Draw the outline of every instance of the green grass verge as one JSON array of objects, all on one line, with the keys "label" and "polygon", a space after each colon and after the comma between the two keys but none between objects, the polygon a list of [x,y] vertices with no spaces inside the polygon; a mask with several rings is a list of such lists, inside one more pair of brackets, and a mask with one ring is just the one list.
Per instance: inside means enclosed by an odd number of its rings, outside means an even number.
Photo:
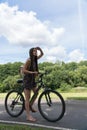
[{"label": "green grass verge", "polygon": [[68,99],[79,100],[87,100],[87,88],[86,88],[76,87],[78,88],[74,88],[68,91],[64,92],[59,91],[66,101]]},{"label": "green grass verge", "polygon": [[51,130],[53,129],[42,128],[36,127],[32,127],[24,125],[12,125],[4,124],[0,124],[0,130],[45,130],[43,129],[47,130]]},{"label": "green grass verge", "polygon": [[77,92],[72,92],[74,93],[70,92],[68,93],[61,93],[61,94],[65,100],[69,99],[78,100],[87,100],[87,92],[79,92],[81,93]]},{"label": "green grass verge", "polygon": [[[63,92],[58,89],[59,90],[55,90],[57,91],[62,95],[65,100],[69,99],[73,99],[76,100],[74,99],[79,100],[87,100],[87,88],[82,88],[84,87],[80,88],[82,87],[76,87],[78,88],[74,88],[68,91]],[[3,100],[4,100],[7,93],[0,93],[0,99]],[[39,94],[40,94],[40,93],[39,92]]]},{"label": "green grass verge", "polygon": [[7,93],[0,93],[0,99],[4,99]]}]

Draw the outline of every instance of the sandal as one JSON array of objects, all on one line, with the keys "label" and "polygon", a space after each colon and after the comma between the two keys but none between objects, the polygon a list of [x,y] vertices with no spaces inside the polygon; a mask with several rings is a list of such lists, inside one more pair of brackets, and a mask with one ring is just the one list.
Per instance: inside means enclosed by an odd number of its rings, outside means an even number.
[{"label": "sandal", "polygon": [[29,119],[27,118],[26,120],[30,122],[36,122],[36,119],[32,117]]}]

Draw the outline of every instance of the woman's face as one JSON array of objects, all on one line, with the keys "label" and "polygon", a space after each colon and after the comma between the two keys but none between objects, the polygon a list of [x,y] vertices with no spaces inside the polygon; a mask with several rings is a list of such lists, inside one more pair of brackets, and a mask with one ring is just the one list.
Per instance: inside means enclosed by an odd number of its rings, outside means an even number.
[{"label": "woman's face", "polygon": [[36,56],[37,56],[37,49],[34,48],[33,51],[33,55]]}]

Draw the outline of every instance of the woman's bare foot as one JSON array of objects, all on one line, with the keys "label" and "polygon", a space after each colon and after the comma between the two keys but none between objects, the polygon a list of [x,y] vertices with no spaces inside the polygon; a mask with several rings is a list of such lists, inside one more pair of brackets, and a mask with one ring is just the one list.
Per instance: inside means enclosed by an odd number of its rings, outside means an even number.
[{"label": "woman's bare foot", "polygon": [[26,120],[31,122],[35,122],[37,120],[31,116],[28,116]]}]

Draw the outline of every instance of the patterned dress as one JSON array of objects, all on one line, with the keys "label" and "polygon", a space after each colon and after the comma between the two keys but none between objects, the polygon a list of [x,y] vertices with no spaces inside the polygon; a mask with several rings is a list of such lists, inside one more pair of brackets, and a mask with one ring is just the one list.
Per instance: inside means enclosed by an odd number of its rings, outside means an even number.
[{"label": "patterned dress", "polygon": [[[32,90],[35,86],[36,88],[35,75],[35,74],[24,74],[23,83],[25,89],[27,89]],[[34,60],[33,64],[31,64],[28,70],[31,71],[37,71],[37,66],[35,61]]]}]

